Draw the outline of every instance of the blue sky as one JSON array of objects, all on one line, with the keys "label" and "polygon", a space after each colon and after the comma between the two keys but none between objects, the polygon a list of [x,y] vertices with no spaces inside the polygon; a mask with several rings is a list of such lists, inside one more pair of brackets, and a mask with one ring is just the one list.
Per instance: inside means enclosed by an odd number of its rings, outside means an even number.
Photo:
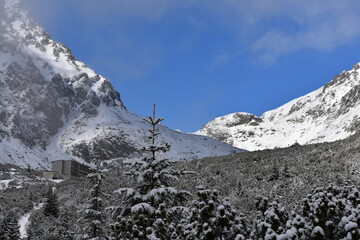
[{"label": "blue sky", "polygon": [[152,103],[157,103],[159,115],[165,118],[164,125],[187,132],[196,131],[208,121],[216,117],[235,112],[248,112],[258,115],[319,88],[343,70],[351,69],[352,65],[360,61],[360,2],[356,0],[300,0],[296,1],[278,0],[145,0],[23,0],[24,5],[28,8],[33,16],[52,38],[70,47],[77,58],[84,62],[98,73],[109,79],[121,95],[122,100],[129,110],[139,115],[150,116]]}]

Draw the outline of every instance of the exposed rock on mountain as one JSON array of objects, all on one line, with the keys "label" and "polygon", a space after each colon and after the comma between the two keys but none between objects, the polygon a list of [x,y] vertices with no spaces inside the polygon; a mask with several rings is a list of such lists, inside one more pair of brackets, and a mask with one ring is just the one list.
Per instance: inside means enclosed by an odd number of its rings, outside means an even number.
[{"label": "exposed rock on mountain", "polygon": [[209,122],[194,134],[205,135],[240,148],[252,151],[253,150],[270,149],[278,147],[286,147],[295,143],[304,144],[327,142],[343,139],[355,133],[360,128],[360,64],[356,64],[349,71],[345,71],[334,77],[334,79],[321,88],[302,97],[296,99],[274,110],[266,112],[260,117],[247,113],[236,113],[217,118]]},{"label": "exposed rock on mountain", "polygon": [[[73,56],[69,48],[51,39],[46,32],[28,17],[28,13],[19,6],[19,0],[0,0],[0,141],[1,162],[25,166],[48,168],[52,160],[75,158],[79,160],[90,161],[97,158],[108,160],[118,158],[137,157],[148,140],[146,136],[148,127],[142,118],[127,111],[120,98],[120,94],[114,89],[109,80],[97,74]],[[176,160],[228,154],[239,150],[209,138],[179,133],[161,125],[161,141],[169,142],[173,146],[169,156]]]}]

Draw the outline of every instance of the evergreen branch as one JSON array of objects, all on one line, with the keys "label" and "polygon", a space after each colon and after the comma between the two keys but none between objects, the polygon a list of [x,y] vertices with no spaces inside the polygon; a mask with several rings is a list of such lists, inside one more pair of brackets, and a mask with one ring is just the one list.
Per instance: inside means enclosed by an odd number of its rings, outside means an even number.
[{"label": "evergreen branch", "polygon": [[154,123],[154,125],[156,125],[160,123],[160,122],[164,120],[163,118],[158,118]]},{"label": "evergreen branch", "polygon": [[153,117],[149,117],[147,118],[143,118],[143,120],[150,124],[154,126],[158,124],[165,119],[161,118],[159,118],[155,120]]},{"label": "evergreen branch", "polygon": [[170,145],[166,143],[164,146],[158,146],[152,145],[148,147],[144,147],[143,150],[150,152],[156,152],[160,151],[165,152],[169,151],[171,146]]},{"label": "evergreen branch", "polygon": [[160,132],[154,131],[150,129],[148,130],[153,136],[150,137],[155,137],[160,134]]}]

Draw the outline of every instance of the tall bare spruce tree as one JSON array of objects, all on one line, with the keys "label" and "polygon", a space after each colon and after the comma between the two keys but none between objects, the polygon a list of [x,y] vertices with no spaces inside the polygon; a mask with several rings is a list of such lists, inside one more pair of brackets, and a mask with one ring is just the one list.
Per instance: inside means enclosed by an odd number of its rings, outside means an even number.
[{"label": "tall bare spruce tree", "polygon": [[133,162],[129,165],[129,171],[125,173],[135,181],[135,188],[121,188],[116,191],[122,198],[122,206],[120,206],[121,211],[115,217],[115,222],[112,227],[115,239],[153,239],[169,239],[176,234],[176,223],[179,222],[187,208],[183,207],[188,198],[191,194],[186,191],[177,190],[172,184],[179,180],[179,176],[188,172],[175,170],[171,167],[172,163],[169,159],[163,158],[158,158],[158,152],[166,152],[170,150],[170,145],[166,143],[161,144],[157,143],[156,138],[160,133],[158,130],[158,126],[163,119],[155,117],[155,105],[154,103],[153,115],[144,120],[151,125],[149,139],[151,144],[143,149],[151,155],[146,157],[141,160]]}]

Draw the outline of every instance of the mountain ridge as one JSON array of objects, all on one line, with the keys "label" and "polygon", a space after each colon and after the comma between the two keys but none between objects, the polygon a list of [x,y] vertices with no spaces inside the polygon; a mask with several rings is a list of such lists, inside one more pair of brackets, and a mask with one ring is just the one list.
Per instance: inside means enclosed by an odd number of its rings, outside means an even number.
[{"label": "mountain ridge", "polygon": [[[24,167],[28,165],[34,168],[50,168],[50,161],[69,158],[84,162],[90,162],[95,159],[111,160],[141,157],[141,149],[148,143],[147,134],[149,126],[138,116],[128,111],[122,101],[118,92],[114,89],[109,80],[96,73],[74,57],[70,49],[62,44],[51,39],[49,35],[28,16],[28,12],[20,6],[21,1],[0,0],[0,85],[2,90],[0,94],[0,151],[4,155],[0,162],[14,164]],[[172,152],[165,156],[177,160],[190,159],[227,154],[239,151],[235,148],[206,137],[202,137],[178,133],[161,124],[160,129],[161,135],[159,142],[167,142],[172,145]]]},{"label": "mountain ridge", "polygon": [[360,126],[360,117],[358,113],[360,110],[360,64],[356,63],[349,71],[343,71],[326,84],[318,89],[308,94],[293,100],[275,109],[263,113],[260,117],[249,113],[235,113],[216,118],[210,121],[194,134],[209,136],[237,147],[251,151],[256,150],[270,149],[278,147],[288,147],[295,143],[304,144],[327,142],[343,139],[355,133]]}]

